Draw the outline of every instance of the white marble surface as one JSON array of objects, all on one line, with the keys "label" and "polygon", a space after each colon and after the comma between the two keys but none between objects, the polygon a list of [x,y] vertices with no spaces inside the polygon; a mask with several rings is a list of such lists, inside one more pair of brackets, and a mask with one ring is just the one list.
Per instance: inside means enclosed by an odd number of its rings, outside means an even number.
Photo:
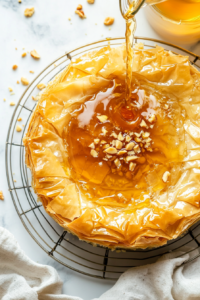
[{"label": "white marble surface", "polygon": [[[21,84],[16,84],[16,80],[20,80],[21,76],[26,77],[31,81],[40,71],[55,58],[74,47],[88,43],[106,37],[115,37],[124,35],[125,25],[119,11],[117,0],[96,0],[95,5],[90,5],[84,0],[23,0],[20,5],[17,0],[0,0],[0,65],[0,72],[1,76],[0,85],[0,190],[4,191],[5,201],[0,202],[0,226],[6,227],[9,231],[13,233],[22,248],[30,258],[40,263],[54,266],[64,282],[63,289],[63,293],[79,296],[86,300],[99,296],[110,287],[114,282],[93,279],[79,274],[70,270],[51,259],[35,242],[29,235],[23,226],[15,210],[8,190],[5,169],[5,144],[7,132],[10,121],[14,108],[8,104],[12,101],[17,102],[25,89]],[[159,38],[155,32],[149,27],[145,18],[144,13],[142,10],[137,17],[138,26],[136,35],[141,36]],[[38,61],[33,60],[29,54],[24,58],[21,57],[22,52],[31,50],[35,49],[41,54],[41,59]],[[87,19],[81,20],[74,12],[76,7],[79,3],[83,4],[84,9]],[[111,26],[111,30],[103,25],[103,21],[106,16],[111,16],[115,17],[115,24]],[[35,6],[35,14],[29,19],[25,18],[23,14],[24,8]],[[200,55],[200,47],[197,45],[187,46]],[[15,95],[11,95],[7,87],[12,87],[14,91]],[[14,63],[20,67],[15,71],[11,70]],[[34,70],[35,74],[30,74],[28,70]],[[6,103],[2,100],[6,97]],[[71,17],[71,22],[67,19]]]}]

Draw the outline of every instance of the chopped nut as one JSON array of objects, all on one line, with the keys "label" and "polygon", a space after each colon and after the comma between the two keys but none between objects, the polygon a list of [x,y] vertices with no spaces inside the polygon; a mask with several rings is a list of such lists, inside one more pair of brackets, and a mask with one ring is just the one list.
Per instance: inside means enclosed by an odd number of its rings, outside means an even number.
[{"label": "chopped nut", "polygon": [[40,90],[44,89],[45,87],[46,89],[46,85],[43,83],[41,83],[37,85],[37,88]]},{"label": "chopped nut", "polygon": [[23,120],[22,119],[20,116],[18,119],[19,122]]},{"label": "chopped nut", "polygon": [[88,0],[86,1],[90,4],[94,4],[94,1],[96,0]]},{"label": "chopped nut", "polygon": [[140,153],[141,151],[139,145],[137,145],[134,147],[134,151],[137,153]]},{"label": "chopped nut", "polygon": [[25,52],[23,54],[22,52],[22,57],[24,57],[28,54]]},{"label": "chopped nut", "polygon": [[169,105],[165,104],[164,107],[166,110],[169,108]]},{"label": "chopped nut", "polygon": [[132,138],[131,138],[128,134],[125,139],[127,141],[125,142],[130,142]]},{"label": "chopped nut", "polygon": [[150,128],[153,129],[154,125],[150,125]]},{"label": "chopped nut", "polygon": [[97,144],[100,142],[100,139],[94,139],[94,143]]},{"label": "chopped nut", "polygon": [[76,10],[75,13],[79,15],[79,17],[83,19],[86,18],[86,17],[83,11],[81,10]]},{"label": "chopped nut", "polygon": [[112,132],[110,136],[116,138],[118,138],[118,136],[114,131],[113,134]]},{"label": "chopped nut", "polygon": [[109,144],[105,144],[103,147],[103,149],[109,148],[111,146]]},{"label": "chopped nut", "polygon": [[116,154],[117,153],[117,149],[113,147],[110,147],[105,150],[103,151],[109,154]]},{"label": "chopped nut", "polygon": [[103,158],[104,161],[108,161],[108,159],[107,158]]},{"label": "chopped nut", "polygon": [[98,157],[98,152],[93,149],[92,149],[90,153],[93,157]]},{"label": "chopped nut", "polygon": [[151,123],[152,123],[156,121],[156,117],[154,113],[152,116],[151,114],[151,117],[147,120]]},{"label": "chopped nut", "polygon": [[148,127],[145,121],[143,119],[140,124],[140,127],[143,127],[148,128]]},{"label": "chopped nut", "polygon": [[149,148],[148,146],[147,151],[152,152],[153,152],[153,150],[150,146]]},{"label": "chopped nut", "polygon": [[135,131],[134,135],[135,133],[135,136],[139,138],[141,135],[141,133],[136,133]]},{"label": "chopped nut", "polygon": [[100,115],[102,116],[98,116],[96,117],[100,120],[99,121],[103,123],[104,122],[109,118],[105,115]]},{"label": "chopped nut", "polygon": [[18,79],[16,83],[19,84],[20,83]]},{"label": "chopped nut", "polygon": [[22,130],[22,129],[18,124],[16,127],[16,131],[19,132],[23,131]]},{"label": "chopped nut", "polygon": [[24,12],[24,16],[29,17],[31,17],[34,13],[35,12],[34,7],[30,8],[26,8]]},{"label": "chopped nut", "polygon": [[140,138],[137,137],[133,139],[135,140],[135,141],[139,143],[142,141]]},{"label": "chopped nut", "polygon": [[110,17],[107,17],[104,21],[104,25],[109,26],[113,24],[114,22],[114,18]]},{"label": "chopped nut", "polygon": [[121,165],[121,164],[118,158],[114,160],[114,162],[116,166],[116,167],[120,167]]},{"label": "chopped nut", "polygon": [[29,82],[26,78],[22,77],[21,76],[21,81],[23,85],[29,85]]},{"label": "chopped nut", "polygon": [[121,141],[117,140],[116,141],[116,148],[119,150],[122,148],[123,144]]},{"label": "chopped nut", "polygon": [[29,72],[33,74],[35,72],[31,70]]},{"label": "chopped nut", "polygon": [[136,164],[132,162],[130,162],[129,166],[129,170],[131,171],[135,171],[134,170],[136,166]]},{"label": "chopped nut", "polygon": [[109,159],[113,157],[112,155],[106,154],[106,157]]},{"label": "chopped nut", "polygon": [[0,191],[0,200],[4,200],[4,196],[2,191]]},{"label": "chopped nut", "polygon": [[127,156],[126,159],[127,163],[128,162],[138,159],[138,157],[136,156]]},{"label": "chopped nut", "polygon": [[135,151],[133,149],[132,151],[128,151],[128,155],[131,156],[131,155],[135,155]]},{"label": "chopped nut", "polygon": [[116,147],[116,140],[114,140],[109,143],[114,147]]},{"label": "chopped nut", "polygon": [[19,67],[17,65],[13,65],[12,68],[14,70],[15,70]]},{"label": "chopped nut", "polygon": [[165,184],[168,180],[170,175],[171,175],[169,171],[167,171],[163,174],[162,179]]},{"label": "chopped nut", "polygon": [[15,106],[15,102],[10,102],[10,106]]},{"label": "chopped nut", "polygon": [[143,139],[147,139],[150,135],[150,133],[148,132],[144,132],[143,134],[142,132],[142,137]]},{"label": "chopped nut", "polygon": [[82,10],[82,8],[83,8],[81,4],[79,4],[76,9],[78,10]]},{"label": "chopped nut", "polygon": [[99,143],[102,144],[106,144],[106,141],[103,140]]},{"label": "chopped nut", "polygon": [[129,150],[127,151],[134,149],[132,148],[136,145],[135,144],[134,142],[129,142],[131,143],[127,144],[125,148],[127,149],[125,150]]},{"label": "chopped nut", "polygon": [[125,150],[121,150],[116,154],[118,155],[122,155],[127,153],[127,151]]},{"label": "chopped nut", "polygon": [[150,138],[148,138],[144,140],[145,143],[149,143],[153,140]]},{"label": "chopped nut", "polygon": [[108,131],[103,127],[102,128],[102,132],[104,135],[105,136]]},{"label": "chopped nut", "polygon": [[35,59],[40,59],[40,55],[38,54],[36,50],[32,50],[30,53],[31,56]]},{"label": "chopped nut", "polygon": [[123,141],[124,139],[124,138],[121,132],[118,134],[118,139],[119,141]]},{"label": "chopped nut", "polygon": [[91,143],[89,146],[89,147],[94,149],[95,147],[94,143]]}]

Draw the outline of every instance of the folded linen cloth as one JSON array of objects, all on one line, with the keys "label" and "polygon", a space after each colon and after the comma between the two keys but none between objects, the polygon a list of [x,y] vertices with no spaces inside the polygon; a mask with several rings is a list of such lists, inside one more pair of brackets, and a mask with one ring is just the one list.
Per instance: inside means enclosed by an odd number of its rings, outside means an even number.
[{"label": "folded linen cloth", "polygon": [[[184,267],[180,265],[189,257],[171,258],[171,254],[165,256],[156,263],[140,267],[130,269],[123,274],[112,288],[101,296],[99,300],[200,300],[200,259],[193,263]],[[26,256],[19,246],[13,235],[5,229],[0,226],[0,300],[81,300],[80,298],[61,294],[62,287],[62,283],[55,269],[49,266],[42,265],[34,262]]]}]

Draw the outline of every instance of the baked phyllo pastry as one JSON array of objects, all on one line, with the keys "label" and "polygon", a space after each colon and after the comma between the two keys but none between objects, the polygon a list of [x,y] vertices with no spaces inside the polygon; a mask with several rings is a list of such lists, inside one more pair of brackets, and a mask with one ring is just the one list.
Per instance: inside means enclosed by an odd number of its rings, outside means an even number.
[{"label": "baked phyllo pastry", "polygon": [[108,46],[96,51],[90,52],[75,60],[43,90],[30,122],[24,141],[26,153],[26,163],[32,173],[32,186],[47,213],[66,230],[76,235],[81,240],[111,248],[124,248],[131,249],[161,246],[183,234],[200,216],[200,74],[190,63],[188,57],[171,53],[158,46],[154,49],[143,50],[140,44],[135,51],[132,91],[130,99],[125,101],[126,54],[125,47],[112,48]]}]

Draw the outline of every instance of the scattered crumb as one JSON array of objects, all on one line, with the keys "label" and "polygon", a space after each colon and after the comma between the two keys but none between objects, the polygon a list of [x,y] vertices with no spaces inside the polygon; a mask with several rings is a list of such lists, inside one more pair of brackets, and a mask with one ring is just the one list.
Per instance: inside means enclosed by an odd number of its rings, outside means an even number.
[{"label": "scattered crumb", "polygon": [[36,97],[32,96],[32,100],[37,101],[39,100],[37,96]]},{"label": "scattered crumb", "polygon": [[32,8],[26,8],[24,12],[24,16],[29,17],[30,17],[34,14],[35,10],[33,6]]},{"label": "scattered crumb", "polygon": [[18,119],[19,122],[23,120],[22,119],[20,116]]},{"label": "scattered crumb", "polygon": [[28,54],[25,52],[23,54],[22,52],[22,57],[24,57]]},{"label": "scattered crumb", "polygon": [[90,4],[94,4],[95,0],[88,0],[86,1]]},{"label": "scattered crumb", "polygon": [[16,127],[16,131],[19,132],[23,131],[22,130],[21,126],[17,125]]},{"label": "scattered crumb", "polygon": [[79,15],[79,17],[83,19],[86,18],[86,17],[83,11],[81,10],[76,10],[75,13]]},{"label": "scattered crumb", "polygon": [[71,21],[71,18],[69,16],[68,20]]},{"label": "scattered crumb", "polygon": [[15,93],[13,92],[9,95],[15,95]]},{"label": "scattered crumb", "polygon": [[13,65],[12,68],[14,70],[15,70],[19,67],[17,65]]},{"label": "scattered crumb", "polygon": [[15,102],[10,102],[10,106],[15,106]]},{"label": "scattered crumb", "polygon": [[32,50],[30,53],[31,56],[35,59],[40,59],[40,55],[38,54],[36,50]]},{"label": "scattered crumb", "polygon": [[57,66],[54,62],[54,67],[56,67]]},{"label": "scattered crumb", "polygon": [[29,85],[29,82],[26,78],[22,77],[21,76],[21,80],[22,84],[26,86],[27,85]]},{"label": "scattered crumb", "polygon": [[78,10],[82,10],[82,8],[83,8],[81,4],[79,4],[76,9]]},{"label": "scattered crumb", "polygon": [[4,196],[2,191],[0,191],[0,200],[4,200]]},{"label": "scattered crumb", "polygon": [[26,125],[23,124],[22,126],[24,127]]},{"label": "scattered crumb", "polygon": [[41,83],[37,85],[37,88],[40,90],[44,89],[46,86],[44,83]]},{"label": "scattered crumb", "polygon": [[31,70],[29,72],[33,74],[35,72]]},{"label": "scattered crumb", "polygon": [[12,92],[13,92],[13,89],[10,87],[8,87],[9,91]]},{"label": "scattered crumb", "polygon": [[19,84],[20,83],[18,79],[16,83]]},{"label": "scattered crumb", "polygon": [[109,26],[113,24],[115,19],[111,17],[107,17],[104,21],[104,25]]},{"label": "scattered crumb", "polygon": [[5,102],[6,100],[4,97],[3,101]]},{"label": "scattered crumb", "polygon": [[17,48],[14,49],[17,50]]},{"label": "scattered crumb", "polygon": [[18,3],[21,3],[23,1],[19,0],[18,1]]},{"label": "scattered crumb", "polygon": [[15,183],[18,181],[14,180]]}]

